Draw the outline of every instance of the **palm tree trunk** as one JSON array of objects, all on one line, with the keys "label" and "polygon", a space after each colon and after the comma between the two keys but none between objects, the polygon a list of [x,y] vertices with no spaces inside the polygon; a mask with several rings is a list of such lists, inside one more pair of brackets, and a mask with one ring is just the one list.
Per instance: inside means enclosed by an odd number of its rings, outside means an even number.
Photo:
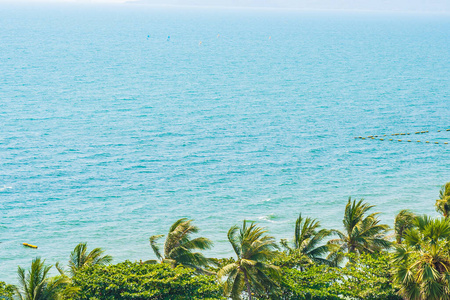
[{"label": "palm tree trunk", "polygon": [[355,253],[355,245],[351,242],[349,242],[348,245],[348,253]]},{"label": "palm tree trunk", "polygon": [[244,269],[244,279],[246,284],[248,296],[249,296],[249,300],[252,300],[251,292],[250,287],[249,281],[248,280],[247,273]]}]

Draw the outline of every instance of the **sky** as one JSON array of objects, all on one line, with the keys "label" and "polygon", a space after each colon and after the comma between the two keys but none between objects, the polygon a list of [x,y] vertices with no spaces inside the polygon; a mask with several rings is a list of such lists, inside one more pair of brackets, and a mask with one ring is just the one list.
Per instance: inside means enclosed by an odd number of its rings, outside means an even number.
[{"label": "sky", "polygon": [[267,8],[289,8],[309,10],[355,10],[378,11],[393,11],[416,12],[427,12],[450,13],[450,0],[0,0],[0,3],[19,3],[38,3],[42,2],[65,3],[110,3],[141,4],[164,6],[199,6],[222,7],[244,7]]}]

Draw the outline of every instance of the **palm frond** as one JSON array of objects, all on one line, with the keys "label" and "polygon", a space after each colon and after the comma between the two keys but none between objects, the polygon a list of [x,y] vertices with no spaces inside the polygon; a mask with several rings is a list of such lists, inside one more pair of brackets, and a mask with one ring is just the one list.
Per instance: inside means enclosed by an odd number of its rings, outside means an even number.
[{"label": "palm frond", "polygon": [[416,217],[416,215],[411,211],[407,209],[403,209],[405,210],[402,210],[396,215],[394,223],[394,230],[397,243],[400,244],[403,238],[405,232],[409,229],[414,227],[414,221]]},{"label": "palm frond", "polygon": [[189,240],[182,244],[186,249],[193,250],[193,249],[206,250],[211,249],[213,245],[213,242],[209,239],[203,237],[199,237],[191,240]]},{"label": "palm frond", "polygon": [[236,270],[239,266],[235,263],[231,263],[223,267],[218,271],[217,275],[219,279],[221,279],[225,276],[228,276],[232,271]]},{"label": "palm frond", "polygon": [[39,257],[32,260],[31,269],[27,272],[22,268],[18,266],[18,275],[20,288],[18,287],[15,288],[17,294],[20,299],[33,300],[48,300],[59,299],[62,293],[71,281],[67,276],[57,276],[53,278],[48,278],[49,272],[52,266],[45,265],[45,261],[41,261]]},{"label": "palm frond", "polygon": [[182,218],[172,224],[164,244],[163,255],[156,241],[165,235],[155,235],[150,237],[150,244],[156,256],[161,262],[168,263],[173,267],[177,266],[179,264],[192,268],[201,273],[209,273],[203,268],[214,263],[211,259],[207,258],[202,254],[198,252],[193,252],[193,250],[203,250],[210,249],[213,245],[212,241],[204,237],[200,237],[192,239],[191,235],[196,233],[200,230],[192,224],[193,220],[189,220],[186,218]]},{"label": "palm frond", "polygon": [[395,283],[400,287],[399,294],[406,299],[415,299],[419,300],[428,299],[438,300],[445,299],[450,299],[449,281],[450,259],[448,253],[448,248],[450,224],[449,220],[440,218],[433,219],[425,215],[415,218],[415,227],[408,229],[405,234],[403,243],[396,246],[392,262],[394,267],[393,278]]},{"label": "palm frond", "polygon": [[236,274],[234,277],[232,282],[230,282],[231,288],[228,288],[230,291],[231,292],[227,295],[231,296],[232,300],[239,300],[241,299],[240,295],[243,289],[244,283],[243,277],[242,273],[238,272],[236,272]]},{"label": "palm frond", "polygon": [[157,243],[157,240],[165,236],[163,235],[154,235],[149,238],[150,244],[151,247],[157,258],[157,259],[161,261],[163,258],[163,256],[161,254],[160,249]]},{"label": "palm frond", "polygon": [[227,237],[232,246],[234,251],[238,257],[241,257],[242,253],[242,235],[239,228],[236,226],[232,226],[228,232]]},{"label": "palm frond", "polygon": [[87,253],[87,243],[79,243],[74,249],[71,253],[69,263],[69,270],[72,276],[76,274],[78,270],[87,266],[96,265],[106,265],[112,261],[112,257],[108,255],[104,255],[104,251],[100,248],[94,248],[91,252]]}]

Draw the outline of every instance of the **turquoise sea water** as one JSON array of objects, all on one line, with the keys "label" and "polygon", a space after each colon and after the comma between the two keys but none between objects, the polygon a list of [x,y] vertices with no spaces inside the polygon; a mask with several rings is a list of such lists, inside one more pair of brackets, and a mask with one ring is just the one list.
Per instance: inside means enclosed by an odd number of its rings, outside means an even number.
[{"label": "turquoise sea water", "polygon": [[[229,256],[233,253],[226,239],[227,229],[245,219],[257,221],[278,238],[292,238],[295,219],[300,212],[319,219],[326,228],[340,228],[344,207],[349,196],[365,199],[376,207],[384,221],[391,224],[399,209],[410,208],[419,213],[436,214],[433,206],[441,185],[450,180],[450,145],[442,145],[450,139],[450,82],[450,17],[442,15],[306,12],[258,10],[161,9],[135,5],[111,6],[73,6],[23,7],[2,5],[0,12],[0,279],[14,283],[17,265],[27,267],[35,256],[45,257],[48,263],[66,262],[76,243],[87,241],[90,247],[102,247],[118,261],[154,258],[148,241],[149,235],[166,233],[170,224],[180,217],[193,218],[204,236],[216,242],[210,255]],[[421,131],[431,132],[411,139],[427,140],[441,144],[358,140],[354,136]],[[22,248],[23,242],[39,245],[37,250]]]}]

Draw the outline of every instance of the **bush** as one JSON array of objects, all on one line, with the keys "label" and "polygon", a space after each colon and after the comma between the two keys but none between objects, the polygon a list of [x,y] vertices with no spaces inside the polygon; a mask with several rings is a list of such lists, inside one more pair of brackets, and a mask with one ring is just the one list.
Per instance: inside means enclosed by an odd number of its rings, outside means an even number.
[{"label": "bush", "polygon": [[402,298],[397,295],[397,290],[393,287],[390,262],[391,256],[389,253],[383,252],[375,255],[363,254],[359,256],[347,254],[348,264],[343,268],[306,264],[301,256],[281,256],[278,263],[282,266],[281,295],[273,299],[294,300],[335,300],[339,299],[368,300],[401,300]]},{"label": "bush", "polygon": [[127,261],[115,265],[103,266],[97,265],[81,269],[73,278],[73,285],[79,289],[78,296],[72,299],[112,300],[115,299],[126,300],[130,299],[137,300],[148,300],[155,299],[162,300],[166,299],[174,300],[189,299],[193,300],[202,299],[224,299],[222,296],[222,288],[217,282],[215,276],[207,275],[195,275],[193,270],[180,266],[173,268],[166,264],[142,264]]},{"label": "bush", "polygon": [[341,284],[341,290],[352,299],[371,300],[401,300],[402,298],[397,295],[397,289],[395,289],[393,285],[391,263],[391,254],[384,252],[372,255],[368,254],[363,254],[359,256],[351,255],[347,255],[351,262],[346,267],[341,269],[341,273],[345,279]]},{"label": "bush", "polygon": [[336,286],[336,282],[342,277],[339,273],[339,269],[322,266],[312,266],[303,271],[297,269],[285,267],[282,268],[281,293],[279,299],[288,300],[334,300],[341,299],[338,295],[338,289]]},{"label": "bush", "polygon": [[9,299],[7,300],[13,299],[14,291],[14,287],[13,285],[9,285],[4,282],[0,282],[0,299]]}]

